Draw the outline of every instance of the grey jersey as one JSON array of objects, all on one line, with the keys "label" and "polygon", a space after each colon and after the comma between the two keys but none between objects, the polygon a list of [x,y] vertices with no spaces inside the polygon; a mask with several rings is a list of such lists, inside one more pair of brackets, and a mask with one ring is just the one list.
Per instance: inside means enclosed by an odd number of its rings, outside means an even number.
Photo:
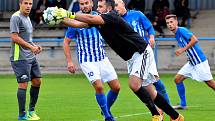
[{"label": "grey jersey", "polygon": [[[31,44],[33,44],[32,39],[32,35],[33,29],[29,16],[25,16],[19,11],[17,11],[17,12],[13,14],[10,20],[10,33],[18,33],[19,37],[20,37],[25,41]],[[11,53],[10,60],[12,61],[23,60],[27,60],[35,58],[35,56],[30,49],[17,44],[13,42],[12,43],[11,50],[10,55]]]}]

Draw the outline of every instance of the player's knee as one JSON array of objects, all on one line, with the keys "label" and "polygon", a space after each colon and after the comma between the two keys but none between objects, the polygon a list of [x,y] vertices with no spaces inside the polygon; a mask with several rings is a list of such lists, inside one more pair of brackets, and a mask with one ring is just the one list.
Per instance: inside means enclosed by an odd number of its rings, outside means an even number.
[{"label": "player's knee", "polygon": [[134,92],[136,92],[140,87],[141,86],[139,82],[131,80],[129,80],[129,88]]},{"label": "player's knee", "polygon": [[27,89],[28,85],[28,83],[26,82],[22,82],[24,83],[18,83],[18,88],[23,89]]},{"label": "player's knee", "polygon": [[97,86],[99,87],[95,87],[96,94],[97,93],[103,93],[104,91],[104,90],[103,86]]},{"label": "player's knee", "polygon": [[120,90],[120,85],[119,80],[115,79],[117,80],[113,80],[109,82],[108,83],[108,84],[112,91],[117,92],[121,91]]},{"label": "player's knee", "polygon": [[40,87],[41,83],[41,79],[39,78],[36,78],[32,79],[31,83],[32,81],[32,86],[39,87]]},{"label": "player's knee", "polygon": [[119,92],[120,90],[120,84],[116,84],[118,85],[116,85],[111,89],[115,92]]},{"label": "player's knee", "polygon": [[206,80],[206,84],[214,90],[215,90],[215,81],[211,80],[207,81]]},{"label": "player's knee", "polygon": [[186,79],[186,77],[182,75],[178,74],[176,75],[174,80],[176,84],[180,83]]},{"label": "player's knee", "polygon": [[104,91],[104,89],[103,84],[101,80],[96,80],[93,82],[93,86],[97,94],[98,93],[103,93]]},{"label": "player's knee", "polygon": [[178,76],[176,76],[174,80],[176,84],[181,83],[182,82],[182,78]]}]

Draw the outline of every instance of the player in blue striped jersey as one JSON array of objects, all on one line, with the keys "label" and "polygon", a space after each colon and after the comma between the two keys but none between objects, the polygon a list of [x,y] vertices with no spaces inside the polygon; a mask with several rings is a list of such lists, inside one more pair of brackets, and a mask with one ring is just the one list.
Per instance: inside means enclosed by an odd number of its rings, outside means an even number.
[{"label": "player in blue striped jersey", "polygon": [[[101,40],[101,36],[99,32],[97,31],[95,27],[89,28],[76,28],[68,27],[68,29],[66,33],[66,37],[71,39],[75,39],[77,44],[77,49],[78,59],[79,63],[90,62],[97,62],[102,60],[105,59],[106,55],[105,51],[103,47],[103,43]],[[96,12],[92,11],[92,14],[96,14]]]},{"label": "player in blue striped jersey", "polygon": [[178,56],[185,52],[188,58],[188,62],[182,67],[176,75],[175,77],[175,81],[178,92],[180,99],[181,100],[180,105],[174,106],[175,109],[187,109],[187,106],[185,94],[185,88],[183,82],[185,79],[189,77],[195,80],[202,82],[204,82],[210,87],[214,90],[215,90],[215,81],[213,81],[213,78],[211,74],[210,69],[207,58],[206,57],[203,52],[198,43],[198,39],[196,37],[192,32],[187,29],[183,27],[178,27],[178,23],[176,15],[167,15],[165,19],[166,19],[167,26],[171,32],[172,31],[174,33],[179,46],[182,47],[175,51],[176,56]]},{"label": "player in blue striped jersey", "polygon": [[[95,27],[85,28],[75,28],[69,27],[66,33],[64,41],[64,50],[67,60],[68,66],[68,70],[72,73],[76,72],[76,68],[72,61],[69,44],[71,40],[76,39],[77,50],[78,58],[79,63],[82,70],[88,79],[95,89],[96,94],[95,94],[97,102],[101,109],[106,121],[113,121],[115,120],[112,115],[110,111],[110,108],[113,104],[117,98],[120,88],[120,84],[118,80],[117,79],[117,75],[112,65],[106,55],[105,51],[103,47],[103,43],[102,38],[99,32]],[[82,13],[86,13],[95,15],[98,13],[93,11],[92,10],[92,0],[79,0],[80,10],[81,8]],[[108,93],[107,96],[104,94],[104,90],[103,83],[106,81],[111,89]],[[64,24],[68,25],[70,24],[72,20],[66,20],[65,19]]]},{"label": "player in blue striped jersey", "polygon": [[[137,33],[142,37],[153,47],[154,45],[154,38],[155,32],[151,23],[148,19],[142,12],[134,10],[126,10],[124,2],[121,0],[115,0],[116,6],[115,5],[115,10],[128,22]],[[154,83],[154,87],[155,86],[157,91],[162,94],[169,103],[170,103],[169,97],[165,87],[161,80],[160,80],[158,76],[157,77],[157,82]],[[153,73],[156,75],[158,75],[157,69],[154,69],[155,72]]]}]

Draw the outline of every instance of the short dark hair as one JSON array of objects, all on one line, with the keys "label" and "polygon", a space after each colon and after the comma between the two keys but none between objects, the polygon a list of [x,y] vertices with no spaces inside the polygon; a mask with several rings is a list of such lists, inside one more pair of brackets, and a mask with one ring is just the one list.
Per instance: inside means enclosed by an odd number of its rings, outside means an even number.
[{"label": "short dark hair", "polygon": [[177,16],[174,14],[170,14],[166,16],[165,19],[165,20],[171,18],[175,18],[173,19],[177,20]]},{"label": "short dark hair", "polygon": [[104,1],[105,1],[107,6],[111,6],[114,10],[115,5],[115,1],[113,0],[98,0],[99,2]]}]

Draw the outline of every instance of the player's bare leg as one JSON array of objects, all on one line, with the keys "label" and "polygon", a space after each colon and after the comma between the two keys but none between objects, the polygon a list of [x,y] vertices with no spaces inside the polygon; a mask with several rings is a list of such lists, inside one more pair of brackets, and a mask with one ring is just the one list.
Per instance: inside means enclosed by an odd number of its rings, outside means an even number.
[{"label": "player's bare leg", "polygon": [[183,82],[186,78],[185,76],[178,74],[177,73],[174,80],[176,84]]},{"label": "player's bare leg", "polygon": [[156,97],[157,93],[158,92],[154,89],[153,84],[149,84],[151,85],[145,86],[144,87],[149,93],[153,101]]},{"label": "player's bare leg", "polygon": [[205,81],[206,84],[215,91],[215,81],[213,80],[208,80],[210,81]]},{"label": "player's bare leg", "polygon": [[130,87],[133,91],[143,103],[145,103],[149,110],[150,110],[153,117],[152,118],[153,121],[161,121],[162,119],[162,118],[157,110],[155,106],[155,104],[160,108],[173,119],[177,119],[179,116],[179,115],[169,104],[161,94],[157,93],[157,92],[154,88],[152,84],[145,86],[143,88],[141,79],[135,76],[130,76],[129,81],[129,85]]},{"label": "player's bare leg", "polygon": [[[144,87],[149,93],[150,94],[153,101],[156,106],[158,106],[158,108],[162,109],[165,113],[171,117],[171,119],[176,119],[180,116],[172,107],[164,97],[159,93],[157,93],[157,92],[154,88],[152,84],[151,84],[147,86],[144,86]],[[163,120],[163,116],[161,114],[160,118]]]},{"label": "player's bare leg", "polygon": [[176,74],[175,79],[175,81],[177,89],[178,94],[180,98],[180,104],[178,105],[173,106],[174,109],[183,109],[181,110],[187,109],[186,96],[185,91],[185,87],[183,81],[187,78],[185,76],[178,74]]},{"label": "player's bare leg", "polygon": [[119,80],[115,79],[116,80],[109,81],[108,84],[110,88],[110,89],[107,95],[107,105],[109,112],[112,105],[113,105],[117,98],[120,90],[120,85]]},{"label": "player's bare leg", "polygon": [[[151,84],[149,85],[144,87],[149,93],[151,96],[152,100],[156,100],[155,99],[157,95],[157,92],[159,91],[155,90],[154,89],[153,84]],[[160,115],[162,120],[164,119],[163,110],[157,107],[157,109]],[[160,92],[160,94],[161,94],[161,93]],[[163,96],[163,95],[162,94],[162,96]]]},{"label": "player's bare leg", "polygon": [[[109,113],[113,118],[114,120],[114,118],[110,110],[110,109],[117,99],[120,89],[120,85],[119,80],[115,79],[116,80],[112,80],[108,82],[108,84],[110,88],[109,93],[108,91],[106,98],[107,96],[107,106]],[[100,113],[103,115],[103,112]]]},{"label": "player's bare leg", "polygon": [[115,92],[119,92],[120,90],[120,85],[119,80],[115,79],[117,80],[113,80],[109,82],[108,83],[108,84],[112,91],[113,90]]},{"label": "player's bare leg", "polygon": [[109,119],[107,120],[112,119],[112,117],[108,110],[107,105],[107,99],[104,93],[104,86],[102,81],[100,80],[95,80],[92,85],[93,85],[93,86],[95,90],[96,94],[95,94],[98,105],[99,105],[102,112],[105,118],[106,119],[104,120]]},{"label": "player's bare leg", "polygon": [[142,86],[141,79],[135,76],[131,75],[129,78],[129,79],[128,83],[130,88],[136,95],[147,107],[150,111],[152,115],[152,120],[155,121],[161,121],[161,118],[159,113],[156,108],[152,99],[148,91]]}]

